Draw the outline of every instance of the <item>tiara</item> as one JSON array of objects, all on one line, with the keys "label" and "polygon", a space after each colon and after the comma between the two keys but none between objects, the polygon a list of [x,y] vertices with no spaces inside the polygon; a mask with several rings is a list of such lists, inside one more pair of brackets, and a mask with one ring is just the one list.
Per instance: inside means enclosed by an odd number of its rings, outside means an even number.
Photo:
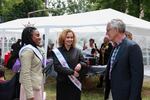
[{"label": "tiara", "polygon": [[34,27],[35,24],[31,24],[28,20],[28,23],[27,24],[23,24],[24,27]]}]

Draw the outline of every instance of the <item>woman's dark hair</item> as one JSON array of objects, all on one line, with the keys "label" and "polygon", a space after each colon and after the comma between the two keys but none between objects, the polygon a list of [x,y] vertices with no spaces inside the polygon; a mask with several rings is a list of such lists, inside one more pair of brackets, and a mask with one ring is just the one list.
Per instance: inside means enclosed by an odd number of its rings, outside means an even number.
[{"label": "woman's dark hair", "polygon": [[89,42],[93,42],[94,44],[95,40],[91,38],[89,41]]},{"label": "woman's dark hair", "polygon": [[19,52],[21,48],[21,39],[18,39],[17,42],[12,44],[11,49],[12,49],[10,58],[9,58],[7,63],[6,66],[8,69],[12,69],[12,68],[15,63],[17,58],[19,58]]},{"label": "woman's dark hair", "polygon": [[30,44],[35,47],[36,47],[36,44],[33,42],[32,37],[32,33],[36,30],[38,30],[34,27],[28,27],[24,28],[24,29],[22,33],[22,42],[21,46],[23,47],[25,45]]}]

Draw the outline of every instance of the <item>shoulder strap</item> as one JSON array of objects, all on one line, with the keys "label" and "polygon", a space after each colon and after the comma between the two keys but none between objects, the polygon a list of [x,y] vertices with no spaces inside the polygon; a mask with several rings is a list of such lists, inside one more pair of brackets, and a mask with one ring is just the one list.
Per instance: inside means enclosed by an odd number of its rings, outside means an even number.
[{"label": "shoulder strap", "polygon": [[60,51],[56,48],[54,49],[53,50],[53,51],[55,54],[57,58],[63,67],[70,68],[68,64],[63,56]]},{"label": "shoulder strap", "polygon": [[19,52],[19,57],[21,55],[22,51],[26,49],[30,49],[33,50],[33,51],[38,58],[42,61],[43,61],[43,57],[39,50],[31,45],[29,44],[27,45],[24,46],[24,48],[23,46]]}]

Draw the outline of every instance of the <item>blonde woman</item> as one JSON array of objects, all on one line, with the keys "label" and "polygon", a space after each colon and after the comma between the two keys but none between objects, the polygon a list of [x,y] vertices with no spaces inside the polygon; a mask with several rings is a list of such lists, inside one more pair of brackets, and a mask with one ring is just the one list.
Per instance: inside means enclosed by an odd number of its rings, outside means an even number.
[{"label": "blonde woman", "polygon": [[85,64],[83,56],[80,50],[75,47],[76,43],[76,38],[75,34],[72,30],[68,29],[66,29],[60,34],[59,39],[59,46],[58,50],[62,56],[63,56],[65,60],[67,65],[69,66],[68,68],[63,66],[61,61],[57,54],[57,53],[54,52],[54,67],[57,73],[58,73],[57,80],[57,84],[56,89],[57,87],[57,91],[56,96],[57,94],[56,100],[80,100],[81,98],[81,91],[75,84],[68,76],[72,76],[75,77],[80,83],[80,74],[82,67],[84,67],[86,66],[86,62]]}]

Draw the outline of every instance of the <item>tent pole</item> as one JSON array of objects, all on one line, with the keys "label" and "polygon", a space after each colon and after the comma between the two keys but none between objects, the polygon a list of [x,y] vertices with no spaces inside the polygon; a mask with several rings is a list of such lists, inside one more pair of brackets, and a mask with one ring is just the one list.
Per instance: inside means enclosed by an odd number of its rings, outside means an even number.
[{"label": "tent pole", "polygon": [[150,65],[150,64],[149,60],[150,62],[149,58],[150,60],[149,56],[148,45],[148,38],[146,37],[145,36],[146,40],[146,59],[147,57],[146,61],[147,59],[147,64],[145,65]]},{"label": "tent pole", "polygon": [[2,49],[1,47],[2,51],[2,57],[4,60],[4,41],[5,43],[4,38],[5,40],[5,36],[4,33],[5,35],[5,30],[3,30],[2,33]]},{"label": "tent pole", "polygon": [[46,68],[46,64],[47,54],[47,50],[48,42],[48,38],[49,28],[47,26],[45,29],[45,36],[44,43],[45,55],[45,60],[44,65]]}]

